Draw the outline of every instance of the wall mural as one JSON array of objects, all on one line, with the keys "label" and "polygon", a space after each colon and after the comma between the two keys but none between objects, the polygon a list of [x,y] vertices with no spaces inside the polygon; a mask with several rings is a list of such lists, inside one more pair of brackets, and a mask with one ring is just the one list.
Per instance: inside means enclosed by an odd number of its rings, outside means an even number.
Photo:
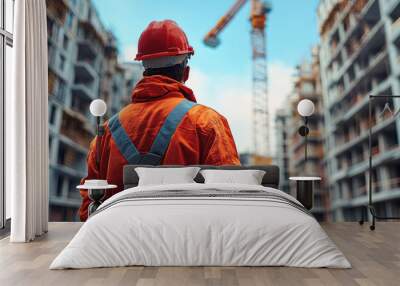
[{"label": "wall mural", "polygon": [[[399,68],[397,62],[400,47],[397,30],[400,13],[379,0],[368,6],[366,1],[349,1],[346,11],[340,18],[325,12],[330,9],[317,1],[297,8],[285,9],[285,4],[273,0],[274,7],[261,1],[230,1],[195,3],[183,14],[176,3],[160,7],[155,13],[149,4],[138,4],[134,1],[123,1],[125,9],[110,6],[111,1],[97,0],[47,1],[50,183],[50,221],[72,221],[85,220],[105,198],[122,191],[122,165],[127,164],[142,164],[279,165],[280,189],[298,198],[298,178],[306,176],[318,178],[313,184],[313,192],[308,194],[312,214],[320,221],[356,221],[367,214],[369,180],[375,196],[374,209],[377,216],[400,217],[400,99],[382,96],[373,101],[369,118],[369,95],[400,95]],[[278,19],[291,18],[285,31]],[[373,168],[369,171],[369,150],[373,159]],[[368,132],[370,125],[373,129],[370,147]],[[158,40],[170,32],[165,41]],[[153,19],[143,16],[155,14]],[[204,14],[210,15],[206,22]]]}]

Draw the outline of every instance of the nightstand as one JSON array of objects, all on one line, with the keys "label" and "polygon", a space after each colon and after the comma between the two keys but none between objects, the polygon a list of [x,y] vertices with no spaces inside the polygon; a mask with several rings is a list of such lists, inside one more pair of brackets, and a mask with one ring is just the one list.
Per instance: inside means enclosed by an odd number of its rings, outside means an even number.
[{"label": "nightstand", "polygon": [[319,181],[322,179],[319,177],[303,176],[305,177],[290,177],[289,179],[293,181],[296,181],[297,186],[296,191],[296,197],[299,202],[302,203],[305,208],[309,210],[312,209],[313,205],[313,191],[314,183],[315,181]]}]

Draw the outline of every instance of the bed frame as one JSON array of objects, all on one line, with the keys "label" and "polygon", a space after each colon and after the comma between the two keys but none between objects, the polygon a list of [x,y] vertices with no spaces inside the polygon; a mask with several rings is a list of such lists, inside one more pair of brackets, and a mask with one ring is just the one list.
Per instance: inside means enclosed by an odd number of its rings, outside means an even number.
[{"label": "bed frame", "polygon": [[[279,189],[279,167],[275,165],[268,165],[246,166],[221,166],[199,165],[190,165],[192,166],[196,166],[202,169],[210,169],[233,170],[245,170],[254,169],[267,171],[262,180],[262,185],[268,187]],[[148,165],[124,165],[123,176],[124,190],[138,185],[139,178],[135,170],[136,167],[162,168],[181,167],[185,166],[175,165],[149,166]],[[195,181],[199,183],[204,183],[204,179],[200,173],[196,176]]]}]

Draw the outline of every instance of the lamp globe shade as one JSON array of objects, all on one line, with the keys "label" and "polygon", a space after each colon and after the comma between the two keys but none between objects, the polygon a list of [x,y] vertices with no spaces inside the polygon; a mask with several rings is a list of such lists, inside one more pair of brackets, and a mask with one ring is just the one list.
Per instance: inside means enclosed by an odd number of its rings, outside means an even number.
[{"label": "lamp globe shade", "polygon": [[101,99],[96,99],[92,101],[89,108],[92,115],[95,116],[99,117],[104,115],[106,113],[107,107],[106,102]]},{"label": "lamp globe shade", "polygon": [[307,99],[303,99],[298,103],[297,108],[298,112],[301,116],[306,117],[311,116],[314,112],[315,109],[314,104],[311,100]]}]

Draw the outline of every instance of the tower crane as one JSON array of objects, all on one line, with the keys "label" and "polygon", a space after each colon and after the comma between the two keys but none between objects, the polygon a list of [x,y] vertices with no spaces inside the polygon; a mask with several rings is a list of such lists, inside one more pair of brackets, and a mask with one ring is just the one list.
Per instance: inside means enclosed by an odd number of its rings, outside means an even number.
[{"label": "tower crane", "polygon": [[[270,155],[269,122],[269,115],[267,87],[267,65],[266,42],[265,30],[267,17],[271,9],[270,3],[259,0],[249,0],[251,3],[251,11],[250,15],[251,29],[252,59],[252,89],[253,143],[254,153],[258,155]],[[248,0],[237,0],[225,15],[221,17],[217,23],[205,36],[203,41],[208,47],[216,48],[220,43],[218,36]]]}]

